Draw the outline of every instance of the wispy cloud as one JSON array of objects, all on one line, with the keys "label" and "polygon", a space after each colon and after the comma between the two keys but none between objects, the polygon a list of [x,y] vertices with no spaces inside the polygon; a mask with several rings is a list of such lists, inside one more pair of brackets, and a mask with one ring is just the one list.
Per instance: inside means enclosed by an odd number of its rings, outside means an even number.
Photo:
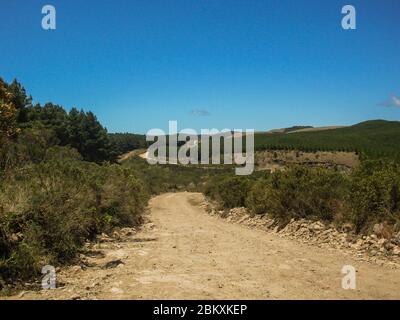
[{"label": "wispy cloud", "polygon": [[399,107],[400,109],[400,97],[398,96],[393,95],[386,101],[380,104],[381,105],[387,107]]},{"label": "wispy cloud", "polygon": [[202,109],[195,109],[190,111],[191,115],[199,117],[210,116],[210,112],[206,110]]}]

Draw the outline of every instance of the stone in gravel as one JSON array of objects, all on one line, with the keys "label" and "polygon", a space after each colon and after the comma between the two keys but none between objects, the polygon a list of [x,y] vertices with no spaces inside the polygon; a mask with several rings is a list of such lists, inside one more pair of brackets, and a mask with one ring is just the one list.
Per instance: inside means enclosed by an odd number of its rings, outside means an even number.
[{"label": "stone in gravel", "polygon": [[116,294],[121,294],[125,292],[123,290],[119,288],[114,287],[112,288],[111,288],[110,292]]},{"label": "stone in gravel", "polygon": [[136,232],[135,228],[123,228],[119,230],[114,232],[114,236],[117,237],[121,238],[124,237],[129,237],[135,234]]},{"label": "stone in gravel", "polygon": [[350,223],[345,223],[344,225],[343,223],[342,230],[345,232],[349,232],[353,230],[354,230],[354,225]]},{"label": "stone in gravel", "polygon": [[78,265],[71,267],[71,271],[74,273],[76,273],[80,271],[82,271],[82,267]]},{"label": "stone in gravel", "polygon": [[377,243],[378,243],[379,246],[384,246],[385,242],[386,244],[386,239],[382,239],[384,238],[380,239],[379,239]]},{"label": "stone in gravel", "polygon": [[24,297],[27,293],[31,292],[29,291],[23,291],[17,296],[20,298]]},{"label": "stone in gravel", "polygon": [[310,227],[311,227],[310,229],[317,232],[318,231],[320,231],[324,229],[324,225],[321,225],[323,224],[317,222],[317,223],[312,224]]},{"label": "stone in gravel", "polygon": [[120,265],[125,263],[122,260],[118,259],[117,260],[113,260],[106,263],[102,268],[103,269],[108,269],[115,268]]},{"label": "stone in gravel", "polygon": [[113,240],[113,239],[109,237],[109,236],[104,233],[103,233],[99,236],[97,237],[99,238],[97,238],[99,242],[112,242]]},{"label": "stone in gravel", "polygon": [[373,231],[378,237],[382,238],[386,238],[388,239],[392,237],[392,232],[390,228],[385,224],[381,223],[379,224],[375,224],[373,227]]}]

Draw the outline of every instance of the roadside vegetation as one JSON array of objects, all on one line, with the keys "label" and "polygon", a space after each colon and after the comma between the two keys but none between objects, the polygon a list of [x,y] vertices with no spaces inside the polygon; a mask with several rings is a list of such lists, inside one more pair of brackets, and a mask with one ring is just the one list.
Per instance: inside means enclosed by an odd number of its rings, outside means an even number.
[{"label": "roadside vegetation", "polygon": [[114,143],[93,113],[72,109],[69,113],[59,106],[51,104],[33,106],[23,87],[16,80],[9,85],[0,79],[0,284],[0,291],[10,282],[16,285],[39,275],[42,267],[48,264],[56,266],[72,263],[86,241],[94,239],[97,234],[109,231],[117,227],[133,226],[139,224],[149,197],[148,189],[135,171],[115,163],[121,144]]},{"label": "roadside vegetation", "polygon": [[281,224],[286,224],[292,219],[304,218],[314,220],[320,220],[340,225],[347,223],[351,224],[357,233],[370,233],[375,223],[382,223],[388,226],[393,231],[400,231],[400,165],[394,161],[378,160],[364,160],[360,166],[349,174],[332,169],[320,168],[312,168],[304,166],[295,166],[274,173],[264,172],[261,177],[251,179],[246,177],[228,177],[218,180],[211,180],[206,187],[206,195],[220,204],[222,208],[245,207],[253,214],[267,214]]},{"label": "roadside vegetation", "polygon": [[123,166],[137,173],[138,177],[144,182],[146,190],[149,194],[160,194],[166,192],[191,191],[192,192],[204,192],[208,181],[218,181],[226,177],[235,177],[234,168],[231,166],[214,166],[192,165],[188,166],[176,165],[149,165],[146,160],[138,157],[133,157],[123,163]]}]

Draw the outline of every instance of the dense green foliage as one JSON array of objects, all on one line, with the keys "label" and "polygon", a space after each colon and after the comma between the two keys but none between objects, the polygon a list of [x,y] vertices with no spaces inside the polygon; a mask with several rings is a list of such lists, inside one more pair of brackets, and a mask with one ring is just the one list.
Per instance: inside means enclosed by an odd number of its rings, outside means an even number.
[{"label": "dense green foliage", "polygon": [[250,178],[241,176],[234,176],[228,175],[230,176],[219,177],[221,176],[216,177],[208,182],[205,189],[204,193],[212,199],[218,201],[224,208],[228,208],[241,207],[245,206],[245,202],[251,187],[251,182]]},{"label": "dense green foliage", "polygon": [[13,137],[18,132],[17,125],[18,110],[13,102],[14,97],[10,89],[6,83],[0,78],[0,148],[7,143],[9,139]]},{"label": "dense green foliage", "polygon": [[83,156],[84,160],[98,162],[115,160],[117,155],[114,150],[108,136],[105,128],[100,124],[95,115],[91,112],[79,111],[73,107],[70,112],[66,112],[62,107],[47,102],[43,107],[39,105],[26,108],[25,113],[26,122],[21,123],[21,128],[45,128],[53,131],[56,138],[56,143],[60,145],[76,148]]},{"label": "dense green foliage", "polygon": [[146,137],[145,135],[126,133],[109,133],[108,136],[111,142],[116,153],[119,155],[138,149],[146,148],[151,144],[148,142],[146,142]]},{"label": "dense green foliage", "polygon": [[0,142],[1,146],[0,153],[0,291],[6,281],[26,280],[38,274],[43,266],[47,264],[57,265],[73,261],[86,240],[94,238],[98,233],[111,231],[114,227],[133,226],[138,224],[149,197],[148,188],[132,169],[107,162],[114,160],[117,154],[104,127],[100,124],[93,113],[73,109],[67,113],[62,107],[49,103],[43,106],[38,105],[32,106],[23,87],[15,80],[10,86],[0,79],[0,117],[1,123]]},{"label": "dense green foliage", "polygon": [[118,148],[115,147],[110,140],[106,130],[100,123],[92,112],[87,112],[73,108],[68,112],[60,106],[52,103],[46,103],[43,107],[40,104],[32,105],[32,98],[27,96],[25,89],[15,80],[10,84],[6,83],[0,78],[0,98],[1,108],[0,112],[1,120],[1,125],[5,127],[0,127],[2,136],[11,136],[12,132],[5,133],[5,129],[10,130],[15,127],[22,129],[45,130],[50,131],[54,138],[52,141],[53,145],[69,146],[78,150],[85,160],[100,163],[104,161],[114,161],[118,155]]},{"label": "dense green foliage", "polygon": [[400,140],[400,122],[394,121],[375,120],[373,121],[367,121],[353,126],[322,131],[308,132],[298,132],[286,134],[262,134],[260,133],[255,135],[255,146],[256,150],[272,150],[276,149],[285,150],[285,149],[306,151],[354,151],[371,158],[379,158],[384,157],[392,159],[400,159],[400,149],[398,143]]},{"label": "dense green foliage", "polygon": [[358,232],[368,233],[374,224],[383,222],[393,227],[394,230],[400,230],[400,164],[379,160],[375,161],[364,161],[359,168],[348,174],[331,169],[319,168],[309,168],[302,166],[295,166],[284,171],[279,171],[272,173],[263,173],[261,177],[246,178],[242,177],[226,177],[222,179],[210,180],[205,189],[208,196],[218,201],[225,208],[231,208],[235,206],[246,206],[253,214],[268,214],[279,222],[286,223],[292,219],[304,218],[332,222],[339,224],[352,223]]},{"label": "dense green foliage", "polygon": [[394,225],[400,229],[400,167],[399,163],[380,161],[366,161],[353,172],[350,188],[348,196],[348,201],[350,209],[350,216],[351,220],[356,226],[359,231],[363,230],[374,222],[386,222],[391,225]]},{"label": "dense green foliage", "polygon": [[67,149],[60,158],[58,150],[49,149],[47,160],[19,171],[2,181],[0,199],[0,226],[2,238],[0,241],[2,248],[0,256],[0,274],[4,277],[19,277],[26,278],[37,272],[44,262],[55,265],[72,261],[84,241],[101,232],[110,231],[112,227],[136,225],[147,201],[147,197],[143,184],[132,172],[117,165],[103,166],[78,160],[75,153],[71,150],[71,156],[67,158]]},{"label": "dense green foliage", "polygon": [[318,168],[312,169],[301,167],[295,167],[289,170],[274,173],[269,176],[258,181],[251,189],[247,202],[248,206],[252,212],[256,213],[269,212],[271,216],[280,220],[287,220],[293,218],[306,218],[327,220],[332,221],[338,213],[341,208],[341,204],[344,197],[344,191],[346,187],[346,178],[341,174],[336,171]]}]

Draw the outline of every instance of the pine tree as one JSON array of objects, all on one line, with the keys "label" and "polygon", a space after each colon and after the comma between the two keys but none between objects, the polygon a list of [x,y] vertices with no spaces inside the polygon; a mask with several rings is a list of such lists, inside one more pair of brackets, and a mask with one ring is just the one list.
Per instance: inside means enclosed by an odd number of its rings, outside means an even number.
[{"label": "pine tree", "polygon": [[32,102],[32,98],[31,96],[27,96],[25,88],[15,79],[14,79],[12,83],[9,85],[9,89],[12,95],[12,101],[18,113],[17,120],[19,123],[28,121],[27,120],[27,107],[31,106]]}]

